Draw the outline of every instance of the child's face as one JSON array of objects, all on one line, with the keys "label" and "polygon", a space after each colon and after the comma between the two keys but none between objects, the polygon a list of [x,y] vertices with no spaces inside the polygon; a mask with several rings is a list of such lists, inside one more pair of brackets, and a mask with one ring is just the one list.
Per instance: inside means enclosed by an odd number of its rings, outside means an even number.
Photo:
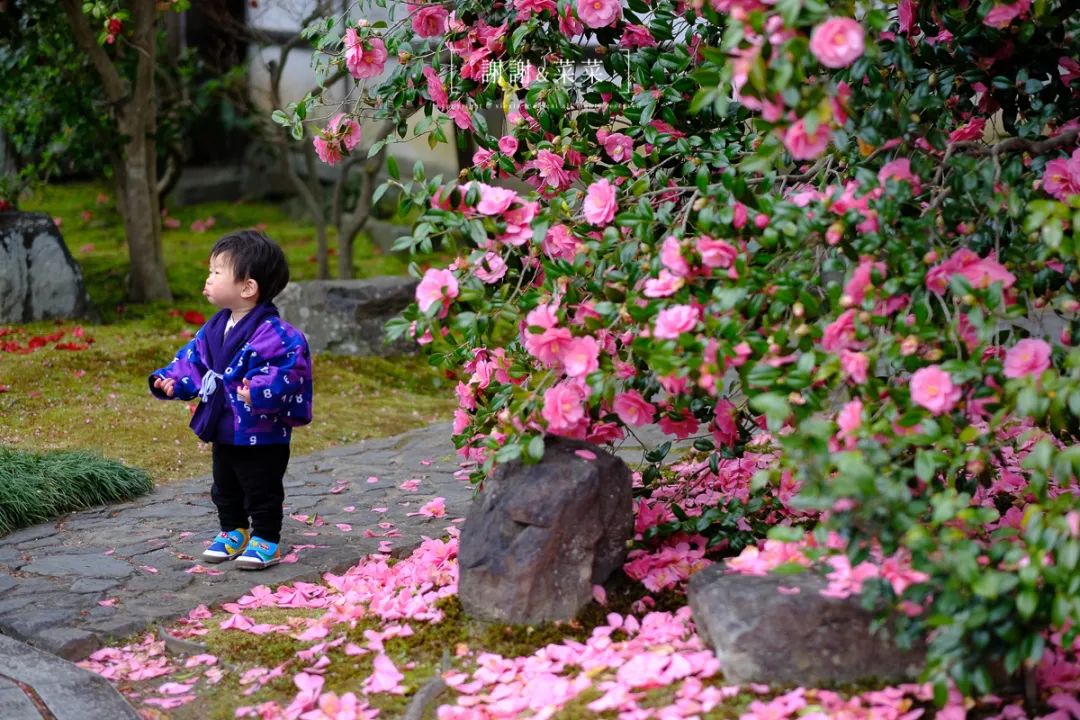
[{"label": "child's face", "polygon": [[224,309],[236,310],[246,308],[256,304],[257,292],[253,279],[237,280],[234,275],[231,259],[227,254],[220,254],[210,258],[208,277],[204,285],[203,295],[214,305]]}]

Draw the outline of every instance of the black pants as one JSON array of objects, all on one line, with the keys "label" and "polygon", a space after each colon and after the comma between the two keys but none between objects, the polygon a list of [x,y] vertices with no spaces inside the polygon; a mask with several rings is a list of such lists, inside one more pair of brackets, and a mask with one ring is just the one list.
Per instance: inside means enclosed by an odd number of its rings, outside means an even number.
[{"label": "black pants", "polygon": [[252,535],[274,543],[279,542],[282,524],[284,495],[283,480],[290,454],[290,446],[286,444],[243,446],[214,443],[212,451],[213,471],[212,499],[217,508],[221,530],[226,531],[251,527]]}]

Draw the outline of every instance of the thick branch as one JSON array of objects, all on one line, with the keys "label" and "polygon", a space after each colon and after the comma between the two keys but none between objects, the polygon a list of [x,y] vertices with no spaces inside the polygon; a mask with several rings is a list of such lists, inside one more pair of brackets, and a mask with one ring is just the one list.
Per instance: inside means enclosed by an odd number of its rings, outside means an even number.
[{"label": "thick branch", "polygon": [[122,102],[126,95],[125,83],[103,48],[98,44],[87,18],[81,8],[81,0],[62,0],[62,4],[68,19],[76,43],[89,57],[101,80],[106,97],[111,103],[118,104]]},{"label": "thick branch", "polygon": [[1009,152],[1025,152],[1035,155],[1042,155],[1053,149],[1069,146],[1075,142],[1080,134],[1080,129],[1072,129],[1053,137],[1037,141],[1014,137],[989,145],[975,141],[964,141],[953,143],[952,148],[976,155],[991,155],[996,156]]}]

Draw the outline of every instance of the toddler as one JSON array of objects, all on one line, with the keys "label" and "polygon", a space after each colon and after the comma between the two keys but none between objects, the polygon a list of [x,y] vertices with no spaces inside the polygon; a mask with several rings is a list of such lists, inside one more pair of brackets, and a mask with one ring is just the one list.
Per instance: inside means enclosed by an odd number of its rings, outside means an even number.
[{"label": "toddler", "polygon": [[260,232],[246,230],[225,235],[212,247],[203,295],[220,309],[177,354],[170,364],[150,374],[150,391],[160,399],[200,400],[189,425],[201,440],[212,443],[213,481],[211,495],[218,512],[221,531],[202,555],[209,564],[235,559],[237,568],[259,570],[279,563],[284,494],[283,479],[289,459],[291,428],[309,423],[312,416],[312,384],[310,355],[305,336],[280,318],[272,301],[288,283],[289,273],[284,253],[276,244]]}]

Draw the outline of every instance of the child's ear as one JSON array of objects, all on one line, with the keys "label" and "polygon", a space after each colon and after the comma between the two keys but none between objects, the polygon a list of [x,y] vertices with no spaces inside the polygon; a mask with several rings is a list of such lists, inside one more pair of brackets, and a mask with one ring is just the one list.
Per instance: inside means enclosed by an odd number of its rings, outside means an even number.
[{"label": "child's ear", "polygon": [[254,299],[258,297],[259,290],[257,281],[251,278],[245,280],[241,289],[241,297],[247,299]]}]

